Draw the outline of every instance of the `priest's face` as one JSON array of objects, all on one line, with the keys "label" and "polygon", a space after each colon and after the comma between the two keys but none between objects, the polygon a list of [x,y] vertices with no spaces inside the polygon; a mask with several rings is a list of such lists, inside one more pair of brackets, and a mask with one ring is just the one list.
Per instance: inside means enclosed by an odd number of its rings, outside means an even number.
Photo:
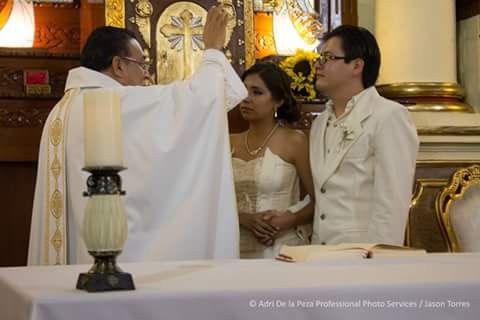
[{"label": "priest's face", "polygon": [[124,85],[136,86],[143,85],[148,82],[150,76],[149,73],[149,65],[146,61],[141,47],[137,40],[131,39],[128,44],[128,48],[129,54],[126,56],[118,57],[118,62],[114,67],[115,77],[118,81]]},{"label": "priest's face", "polygon": [[240,103],[240,110],[244,119],[248,121],[256,121],[263,120],[268,118],[273,119],[275,111],[281,104],[283,102],[274,99],[270,91],[264,82],[258,74],[250,74],[244,79],[244,83],[248,91],[248,97]]}]

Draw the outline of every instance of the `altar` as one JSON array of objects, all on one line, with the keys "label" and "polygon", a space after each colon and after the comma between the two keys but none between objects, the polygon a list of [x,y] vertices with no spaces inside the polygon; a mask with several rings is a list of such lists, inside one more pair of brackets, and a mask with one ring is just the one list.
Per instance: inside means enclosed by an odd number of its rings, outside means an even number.
[{"label": "altar", "polygon": [[117,320],[182,319],[367,319],[480,319],[480,254],[466,254],[432,254],[408,257],[377,257],[369,260],[356,257],[327,258],[321,261],[302,263],[288,263],[271,260],[243,260],[127,263],[120,266],[132,274],[136,285],[136,290],[98,293],[87,293],[74,288],[79,273],[87,270],[89,266],[84,265],[6,268],[0,268],[0,319],[7,320],[113,319]]}]

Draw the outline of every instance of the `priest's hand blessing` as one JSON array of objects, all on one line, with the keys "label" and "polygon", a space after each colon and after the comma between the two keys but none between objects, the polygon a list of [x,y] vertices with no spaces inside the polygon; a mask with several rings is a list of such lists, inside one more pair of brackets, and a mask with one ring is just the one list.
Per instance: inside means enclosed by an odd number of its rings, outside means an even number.
[{"label": "priest's hand blessing", "polygon": [[207,17],[204,28],[203,37],[203,41],[206,49],[214,49],[221,50],[223,49],[226,36],[226,28],[228,20],[228,13],[224,10],[223,5],[216,5],[211,8],[208,12]]}]

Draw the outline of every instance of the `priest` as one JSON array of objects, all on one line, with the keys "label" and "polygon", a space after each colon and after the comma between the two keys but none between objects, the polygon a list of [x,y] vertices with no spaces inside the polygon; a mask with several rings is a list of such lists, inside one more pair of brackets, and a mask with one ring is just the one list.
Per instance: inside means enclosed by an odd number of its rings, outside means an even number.
[{"label": "priest", "polygon": [[83,95],[86,90],[101,88],[117,91],[121,97],[123,148],[123,162],[128,169],[122,172],[123,188],[128,192],[123,198],[128,219],[129,235],[118,261],[139,261],[234,258],[238,256],[238,224],[232,175],[226,112],[247,96],[245,87],[221,51],[224,44],[227,17],[221,5],[209,10],[205,24],[203,38],[206,49],[200,66],[190,79],[166,85],[140,86],[149,78],[148,69],[141,46],[129,30],[111,27],[101,27],[91,34],[81,53],[81,66],[70,71],[66,82],[65,95],[51,111],[44,128],[41,141],[29,247],[28,264],[66,264],[91,263],[92,259],[88,253],[81,236],[84,210],[87,199],[81,195],[86,189],[87,173],[82,171],[84,165],[84,126]]}]

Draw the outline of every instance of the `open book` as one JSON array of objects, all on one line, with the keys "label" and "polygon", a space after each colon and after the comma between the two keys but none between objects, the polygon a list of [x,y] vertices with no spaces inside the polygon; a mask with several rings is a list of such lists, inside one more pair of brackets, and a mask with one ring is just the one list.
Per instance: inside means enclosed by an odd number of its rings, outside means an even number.
[{"label": "open book", "polygon": [[279,255],[275,258],[278,260],[288,262],[298,262],[318,260],[329,257],[354,256],[358,256],[362,258],[371,258],[377,255],[413,255],[426,254],[426,250],[408,247],[385,244],[357,243],[343,243],[345,244],[333,245],[316,245],[294,246],[283,245],[280,250]]}]

